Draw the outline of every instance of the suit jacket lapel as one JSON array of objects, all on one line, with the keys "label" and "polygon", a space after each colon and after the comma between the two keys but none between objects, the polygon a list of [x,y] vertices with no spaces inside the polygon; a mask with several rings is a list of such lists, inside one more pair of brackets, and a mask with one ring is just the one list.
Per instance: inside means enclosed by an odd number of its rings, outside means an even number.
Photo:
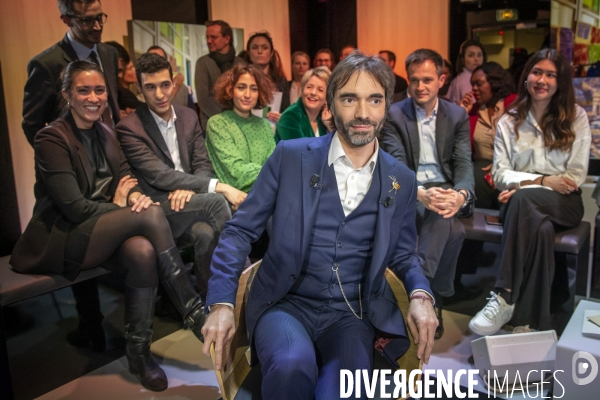
[{"label": "suit jacket lapel", "polygon": [[387,207],[383,204],[388,196],[395,197],[394,191],[390,192],[393,180],[390,176],[396,177],[398,173],[387,160],[383,157],[381,148],[378,155],[379,173],[378,178],[380,181],[379,203],[377,215],[373,248],[373,255],[369,275],[368,286],[365,290],[370,290],[370,286],[379,270],[388,251],[390,230],[390,223],[396,207],[395,198],[393,203]]},{"label": "suit jacket lapel", "polygon": [[66,33],[65,35],[58,45],[62,49],[64,53],[63,55],[65,60],[68,63],[78,59],[78,57],[75,51],[71,45],[67,35]]},{"label": "suit jacket lapel", "polygon": [[332,136],[328,135],[326,140],[316,140],[309,143],[306,150],[302,153],[302,157],[301,161],[302,165],[301,181],[300,183],[302,190],[303,203],[301,255],[303,259],[307,249],[310,233],[315,220],[317,209],[317,205],[321,194],[321,190],[318,186],[314,188],[310,186],[311,179],[315,174],[322,178],[327,164],[327,158]]},{"label": "suit jacket lapel", "polygon": [[157,124],[150,112],[150,111],[147,105],[141,105],[136,111],[138,114],[146,132],[159,148],[168,159],[172,161],[170,152]]},{"label": "suit jacket lapel", "polygon": [[179,117],[175,120],[176,133],[177,137],[180,156],[180,161],[185,172],[187,173],[191,173],[191,170],[189,156],[187,142],[186,138],[184,134],[185,130],[184,129],[184,123],[183,118]]},{"label": "suit jacket lapel", "polygon": [[414,171],[417,171],[419,162],[420,152],[420,139],[414,103],[414,100],[405,102],[402,110],[406,116],[405,122],[406,124],[406,131],[408,132],[408,136],[410,144],[410,148],[412,151],[412,158]]},{"label": "suit jacket lapel", "polygon": [[443,170],[444,161],[446,158],[444,155],[444,151],[445,145],[448,121],[445,108],[442,100],[438,98],[438,108],[436,120],[436,147],[438,156],[438,160],[440,163],[441,169]]}]

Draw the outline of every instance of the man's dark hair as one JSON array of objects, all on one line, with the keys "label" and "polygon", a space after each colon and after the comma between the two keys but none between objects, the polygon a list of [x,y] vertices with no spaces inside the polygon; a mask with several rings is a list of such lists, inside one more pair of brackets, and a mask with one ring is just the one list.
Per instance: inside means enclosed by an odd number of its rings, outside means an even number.
[{"label": "man's dark hair", "polygon": [[434,50],[428,49],[418,49],[409,55],[405,60],[405,66],[407,74],[409,74],[409,67],[414,64],[419,65],[423,63],[428,60],[433,62],[435,66],[438,77],[442,75],[444,71],[444,60],[442,56]]},{"label": "man's dark hair", "polygon": [[386,50],[383,50],[379,51],[379,54],[384,53],[386,53],[388,60],[388,61],[392,62],[392,60],[395,64],[396,60],[396,55],[392,51]]},{"label": "man's dark hair", "polygon": [[221,27],[221,35],[225,37],[225,36],[229,36],[230,37],[230,41],[229,45],[234,48],[234,40],[232,28],[230,26],[227,22],[220,20],[215,20],[213,21],[207,21],[206,20],[205,25],[207,28],[211,26],[217,25]]},{"label": "man's dark hair", "polygon": [[62,15],[73,15],[75,12],[73,7],[73,3],[78,3],[89,4],[93,3],[97,1],[100,3],[100,0],[58,0],[58,7],[61,14]]},{"label": "man's dark hair", "polygon": [[118,58],[122,60],[124,66],[128,65],[130,61],[130,57],[128,51],[119,43],[115,41],[109,41],[104,43],[106,44],[113,47],[117,50],[118,54]]},{"label": "man's dark hair", "polygon": [[146,73],[149,74],[158,72],[165,69],[168,69],[171,80],[173,76],[171,65],[167,60],[160,56],[154,53],[143,53],[138,59],[135,66],[136,70],[136,74],[139,84],[142,85],[143,84],[142,77],[142,73]]},{"label": "man's dark hair", "polygon": [[148,53],[152,51],[150,50],[158,50],[162,51],[162,53],[166,56],[163,58],[168,59],[168,56],[166,51],[162,47],[157,45],[152,45],[154,46],[150,46],[147,50]]},{"label": "man's dark hair", "polygon": [[386,114],[391,104],[394,92],[395,82],[395,78],[394,74],[387,64],[379,56],[367,56],[363,53],[359,51],[355,51],[342,60],[333,71],[328,82],[326,96],[328,106],[335,120],[336,113],[335,108],[335,93],[346,84],[355,72],[366,73],[370,75],[381,85],[384,90],[385,98],[385,108]]}]

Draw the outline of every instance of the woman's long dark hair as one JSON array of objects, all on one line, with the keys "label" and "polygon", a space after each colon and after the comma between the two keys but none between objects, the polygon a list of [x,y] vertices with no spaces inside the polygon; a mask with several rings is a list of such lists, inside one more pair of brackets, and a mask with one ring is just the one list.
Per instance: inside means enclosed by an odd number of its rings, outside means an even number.
[{"label": "woman's long dark hair", "polygon": [[490,85],[492,96],[491,100],[485,105],[488,107],[494,106],[499,100],[503,99],[516,92],[514,84],[510,75],[502,66],[495,62],[488,62],[476,67],[473,71],[473,75],[480,70],[486,75],[486,80]]},{"label": "woman's long dark hair", "polygon": [[575,136],[572,126],[576,116],[575,97],[572,82],[572,69],[564,56],[559,52],[553,49],[544,49],[531,56],[524,68],[519,82],[518,97],[506,110],[515,118],[515,134],[518,140],[518,129],[525,121],[531,106],[531,98],[526,86],[528,76],[535,65],[544,60],[549,60],[554,63],[557,71],[556,79],[557,83],[557,91],[553,96],[539,124],[543,134],[545,147],[550,151],[554,150],[571,151]]},{"label": "woman's long dark hair", "polygon": [[248,63],[252,63],[250,56],[250,46],[253,40],[257,37],[264,37],[268,42],[271,48],[271,56],[269,62],[269,68],[268,75],[274,83],[278,83],[282,79],[287,81],[280,59],[278,52],[274,49],[273,42],[268,32],[264,31],[260,32],[257,32],[251,35],[248,39],[246,49],[248,56]]}]

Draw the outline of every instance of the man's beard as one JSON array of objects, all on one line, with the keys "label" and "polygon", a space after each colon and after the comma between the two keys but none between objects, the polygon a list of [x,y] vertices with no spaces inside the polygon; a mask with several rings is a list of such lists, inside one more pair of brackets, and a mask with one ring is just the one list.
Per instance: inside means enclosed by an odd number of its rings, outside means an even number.
[{"label": "man's beard", "polygon": [[[384,120],[374,121],[367,119],[354,119],[344,123],[338,116],[334,116],[336,129],[341,134],[346,138],[348,142],[355,146],[363,146],[372,142],[375,138],[382,127]],[[373,127],[372,132],[363,132],[359,133],[355,132],[351,132],[351,128],[356,125],[369,125]]]}]

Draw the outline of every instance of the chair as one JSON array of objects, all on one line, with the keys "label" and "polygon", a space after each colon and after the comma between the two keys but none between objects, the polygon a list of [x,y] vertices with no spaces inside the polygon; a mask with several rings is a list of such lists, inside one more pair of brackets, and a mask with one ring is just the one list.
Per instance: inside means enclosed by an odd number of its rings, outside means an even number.
[{"label": "chair", "polygon": [[[245,319],[245,305],[249,294],[252,281],[261,262],[259,261],[243,271],[240,277],[234,312],[236,331],[230,342],[224,345],[222,369],[215,371],[223,400],[234,400],[244,381],[251,371],[250,363],[250,350]],[[399,307],[403,315],[407,315],[409,300],[408,295],[402,282],[390,269],[386,269],[385,276],[398,302]],[[411,345],[406,353],[397,360],[400,368],[406,370],[407,378],[413,369],[422,369],[423,362],[417,358],[417,348],[407,325],[407,331]],[[210,348],[212,362],[215,363],[214,342]],[[415,386],[421,378],[420,374],[415,381]]]}]

